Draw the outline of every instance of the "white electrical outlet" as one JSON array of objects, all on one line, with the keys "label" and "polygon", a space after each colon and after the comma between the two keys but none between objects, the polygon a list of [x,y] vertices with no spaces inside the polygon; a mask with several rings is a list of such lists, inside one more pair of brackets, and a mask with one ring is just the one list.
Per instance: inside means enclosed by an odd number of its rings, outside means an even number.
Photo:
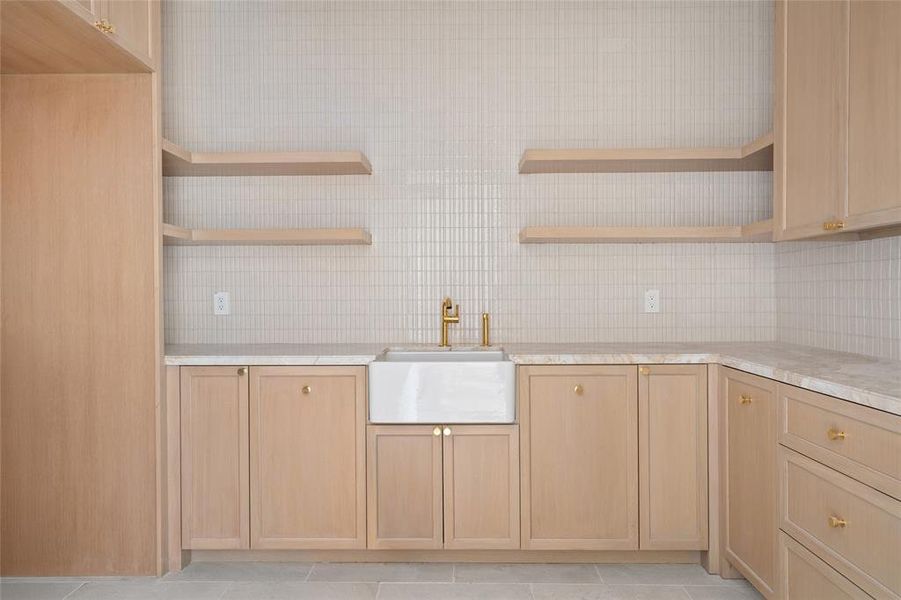
[{"label": "white electrical outlet", "polygon": [[216,292],[213,296],[213,309],[214,315],[230,315],[230,294],[227,292]]},{"label": "white electrical outlet", "polygon": [[660,313],[660,293],[658,289],[645,290],[644,313]]}]

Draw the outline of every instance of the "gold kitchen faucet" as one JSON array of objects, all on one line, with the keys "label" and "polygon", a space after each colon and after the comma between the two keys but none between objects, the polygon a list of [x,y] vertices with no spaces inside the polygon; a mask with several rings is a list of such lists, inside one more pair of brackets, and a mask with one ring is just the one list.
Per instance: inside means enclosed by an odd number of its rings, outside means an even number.
[{"label": "gold kitchen faucet", "polygon": [[[459,323],[459,305],[454,306],[450,297],[444,299],[442,306],[441,322],[442,326],[440,347],[449,347],[448,338],[448,325],[454,323]],[[455,310],[451,313],[452,308]]]}]

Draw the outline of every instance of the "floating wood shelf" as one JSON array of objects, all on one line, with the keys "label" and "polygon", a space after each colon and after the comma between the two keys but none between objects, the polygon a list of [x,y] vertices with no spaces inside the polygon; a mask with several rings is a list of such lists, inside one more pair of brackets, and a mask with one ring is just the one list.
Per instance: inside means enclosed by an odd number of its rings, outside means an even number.
[{"label": "floating wood shelf", "polygon": [[189,151],[163,138],[162,142],[163,176],[275,176],[372,174],[371,166],[365,155],[359,151],[315,152],[247,152],[201,153]]},{"label": "floating wood shelf", "polygon": [[164,244],[169,245],[371,245],[371,234],[364,229],[354,228],[313,228],[291,229],[189,229],[167,224],[163,224]]},{"label": "floating wood shelf", "polygon": [[771,132],[743,146],[720,148],[576,149],[532,149],[524,151],[518,170],[522,174],[549,173],[679,172],[727,171],[773,171],[773,133]]},{"label": "floating wood shelf", "polygon": [[689,227],[527,227],[520,232],[520,243],[573,244],[606,243],[650,243],[673,242],[763,242],[772,241],[773,220],[770,219],[741,226]]}]

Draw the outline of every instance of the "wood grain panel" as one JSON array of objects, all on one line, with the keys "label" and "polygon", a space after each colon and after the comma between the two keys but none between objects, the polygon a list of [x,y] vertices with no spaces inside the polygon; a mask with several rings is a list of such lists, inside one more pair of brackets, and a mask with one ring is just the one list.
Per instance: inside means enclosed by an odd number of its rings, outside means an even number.
[{"label": "wood grain panel", "polygon": [[434,549],[443,547],[443,527],[442,436],[434,434],[434,426],[398,425],[394,426],[369,426],[367,434],[367,507],[368,549]]},{"label": "wood grain panel", "polygon": [[785,600],[871,600],[870,596],[866,594],[804,547],[782,531],[780,537],[780,559],[782,575],[782,587]]},{"label": "wood grain panel", "polygon": [[[0,69],[5,74],[74,73],[151,73],[153,64],[144,56],[139,56],[129,51],[118,34],[104,34],[93,25],[102,16],[104,0],[92,3],[93,12],[81,2],[73,0],[3,0],[0,24]],[[150,1],[136,0],[135,4],[142,4],[145,11],[159,9],[149,7]]]},{"label": "wood grain panel", "polygon": [[465,426],[455,425],[447,428],[452,432],[444,438],[444,547],[450,549],[519,549],[520,543],[519,427],[515,425],[477,425]]},{"label": "wood grain panel", "polygon": [[[835,471],[783,447],[780,452],[779,474],[781,479],[781,493],[780,512],[782,529],[808,547],[825,561],[869,594],[878,598],[901,598],[901,572],[898,568],[898,559],[901,555],[901,502],[874,490]],[[830,522],[833,517],[845,520],[845,525],[837,527]]]},{"label": "wood grain panel", "polygon": [[767,598],[777,598],[777,539],[776,414],[776,382],[728,368],[722,368],[720,399],[722,403],[725,439],[720,439],[722,479],[725,493],[721,519],[724,553],[729,562],[741,572]]},{"label": "wood grain panel", "polygon": [[637,368],[633,366],[539,366],[519,368],[521,441],[522,544],[525,549],[638,549],[638,505]]},{"label": "wood grain panel", "polygon": [[775,215],[777,239],[793,239],[824,235],[823,222],[839,219],[844,216],[847,196],[848,66],[848,1],[828,2],[777,2],[776,56],[775,169]]},{"label": "wood grain panel", "polygon": [[0,571],[5,575],[71,575],[150,574],[156,573],[156,397],[160,360],[155,350],[158,291],[154,285],[154,258],[159,244],[153,230],[158,208],[154,193],[151,77],[147,75],[49,76],[2,77],[2,295],[2,518]]},{"label": "wood grain panel", "polygon": [[857,221],[877,221],[881,226],[901,222],[901,108],[901,40],[901,2],[852,2],[850,9],[850,58],[848,178],[848,223],[853,226]]},{"label": "wood grain panel", "polygon": [[639,388],[640,548],[645,549],[674,550],[702,550],[707,548],[708,514],[707,453],[707,365],[650,365],[642,368],[639,378]]},{"label": "wood grain panel", "polygon": [[901,500],[901,417],[785,384],[778,384],[779,439],[782,444],[840,471],[885,493]]},{"label": "wood grain panel", "polygon": [[225,549],[250,548],[249,505],[248,379],[245,368],[223,366],[219,367],[181,367],[181,484],[182,549]]},{"label": "wood grain panel", "polygon": [[365,367],[288,367],[251,367],[251,482],[252,548],[344,549],[365,548]]}]

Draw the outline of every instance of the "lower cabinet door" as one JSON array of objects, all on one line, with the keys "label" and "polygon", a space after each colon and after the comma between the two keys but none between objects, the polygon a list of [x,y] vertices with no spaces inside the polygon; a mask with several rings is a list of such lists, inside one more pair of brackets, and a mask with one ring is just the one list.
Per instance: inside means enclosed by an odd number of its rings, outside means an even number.
[{"label": "lower cabinet door", "polygon": [[799,543],[785,533],[780,533],[780,556],[783,596],[784,600],[870,600],[870,596],[866,594]]},{"label": "lower cabinet door", "polygon": [[522,543],[523,549],[574,550],[635,550],[639,548],[638,517],[637,367],[633,366],[532,366],[519,368],[521,447]]},{"label": "lower cabinet door", "polygon": [[442,428],[437,426],[403,425],[378,425],[367,427],[367,511],[368,549],[437,549],[443,547],[442,521]]},{"label": "lower cabinet door", "polygon": [[706,550],[708,546],[707,415],[707,365],[650,365],[639,368],[639,405],[640,549],[671,550]]},{"label": "lower cabinet door", "polygon": [[444,547],[450,549],[518,549],[520,545],[519,433],[517,425],[483,425],[451,426],[444,428],[444,477]]},{"label": "lower cabinet door", "polygon": [[365,369],[361,367],[251,367],[250,407],[251,547],[259,549],[365,549]]},{"label": "lower cabinet door", "polygon": [[776,432],[776,382],[728,368],[722,368],[720,397],[724,437],[721,441],[721,480],[725,488],[726,500],[722,508],[723,548],[726,559],[750,581],[765,598],[778,598],[777,555],[778,550]]},{"label": "lower cabinet door", "polygon": [[230,367],[180,367],[181,458],[182,498],[182,549],[244,549],[249,547],[248,436],[248,395],[247,368]]}]

